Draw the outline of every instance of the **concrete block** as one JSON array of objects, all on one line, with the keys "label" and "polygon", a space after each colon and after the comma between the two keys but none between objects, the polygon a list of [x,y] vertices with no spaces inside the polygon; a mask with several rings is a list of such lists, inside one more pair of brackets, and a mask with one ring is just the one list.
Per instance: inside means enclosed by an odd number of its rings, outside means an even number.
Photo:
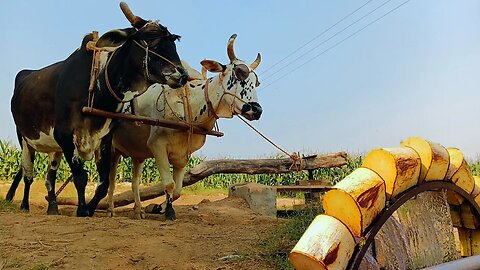
[{"label": "concrete block", "polygon": [[229,197],[239,197],[244,199],[248,204],[251,209],[256,213],[263,215],[272,216],[276,216],[276,193],[272,187],[256,183],[243,183],[230,186],[229,191]]}]

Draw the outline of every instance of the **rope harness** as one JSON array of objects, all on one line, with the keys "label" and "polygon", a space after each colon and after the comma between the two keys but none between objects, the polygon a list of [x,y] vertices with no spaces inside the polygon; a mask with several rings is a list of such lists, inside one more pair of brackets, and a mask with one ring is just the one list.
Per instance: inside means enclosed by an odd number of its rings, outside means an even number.
[{"label": "rope harness", "polygon": [[[93,39],[87,43],[86,47],[87,51],[93,51],[92,59],[92,65],[90,74],[89,95],[87,102],[87,107],[93,108],[94,94],[95,81],[98,77],[100,70],[100,52],[111,52],[111,55],[109,55],[107,62],[104,68],[105,71],[104,76],[106,86],[111,95],[115,98],[117,102],[124,104],[130,102],[137,97],[145,93],[149,89],[147,88],[135,95],[129,100],[124,100],[119,97],[115,92],[112,87],[110,83],[108,72],[108,67],[111,60],[119,47],[97,47],[96,44],[99,38],[97,31],[93,31]],[[133,40],[134,44],[145,50],[145,56],[143,61],[145,78],[151,82],[151,78],[148,63],[150,55],[153,55],[163,60],[176,68],[178,67],[173,62],[161,55],[155,52],[150,50],[148,45],[145,40],[140,40],[144,43],[143,45],[139,42],[137,40]]]}]

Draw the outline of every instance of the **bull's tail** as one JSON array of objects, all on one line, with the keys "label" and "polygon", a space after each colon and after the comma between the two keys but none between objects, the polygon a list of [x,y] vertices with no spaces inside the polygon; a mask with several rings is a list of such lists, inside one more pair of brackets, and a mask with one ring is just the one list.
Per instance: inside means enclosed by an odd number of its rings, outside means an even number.
[{"label": "bull's tail", "polygon": [[[6,200],[11,202],[12,201],[14,197],[19,184],[21,180],[23,175],[23,171],[21,165],[16,175],[15,176],[13,181],[10,187],[6,196]],[[22,146],[22,137],[17,127],[17,138],[19,142],[19,145]]]},{"label": "bull's tail", "polygon": [[18,172],[17,172],[11,185],[6,196],[6,200],[10,202],[14,200],[13,199],[15,195],[16,190],[22,178],[23,172],[21,166]]}]

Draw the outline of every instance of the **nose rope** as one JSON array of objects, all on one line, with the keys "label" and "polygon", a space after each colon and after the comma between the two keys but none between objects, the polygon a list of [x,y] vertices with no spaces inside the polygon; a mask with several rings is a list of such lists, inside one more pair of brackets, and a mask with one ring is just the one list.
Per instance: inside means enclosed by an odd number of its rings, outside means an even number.
[{"label": "nose rope", "polygon": [[237,115],[239,119],[243,121],[246,125],[252,129],[257,133],[264,139],[276,148],[291,158],[293,162],[289,169],[291,171],[293,167],[296,171],[301,171],[305,167],[303,163],[304,162],[302,158],[301,157],[299,152],[294,152],[290,154],[276,144],[270,139],[265,135],[249,123],[240,115]]}]

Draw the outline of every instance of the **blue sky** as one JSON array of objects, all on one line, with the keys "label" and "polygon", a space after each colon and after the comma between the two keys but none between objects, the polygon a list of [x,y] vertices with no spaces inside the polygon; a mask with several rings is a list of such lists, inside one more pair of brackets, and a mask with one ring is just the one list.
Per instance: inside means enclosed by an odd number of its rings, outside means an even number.
[{"label": "blue sky", "polygon": [[[477,158],[480,153],[480,22],[480,0],[412,0],[377,22],[328,51],[324,51],[405,1],[403,0],[373,0],[355,14],[309,44],[292,57],[270,69],[276,63],[367,2],[345,0],[327,1],[309,0],[296,2],[275,0],[255,1],[144,1],[126,1],[134,13],[146,19],[157,19],[174,33],[183,36],[177,47],[180,56],[195,68],[200,69],[199,62],[205,58],[227,63],[226,44],[230,34],[238,33],[235,50],[239,58],[252,62],[259,51],[263,59],[258,71],[262,85],[258,90],[259,100],[264,110],[262,118],[253,124],[288,152],[321,153],[345,150],[352,153],[364,153],[374,148],[398,146],[400,141],[410,136],[420,136],[448,147],[458,147],[470,158]],[[1,123],[0,138],[16,142],[14,124],[9,110],[15,74],[22,69],[38,69],[65,58],[79,46],[83,36],[94,29],[102,33],[112,29],[129,27],[128,23],[118,7],[118,1],[18,1],[2,1],[0,57],[0,119]],[[237,119],[220,120],[219,127],[226,135],[222,138],[209,137],[206,144],[197,154],[211,159],[220,157],[253,158],[275,155],[279,152]],[[386,4],[362,20],[323,44],[318,45],[359,18],[386,2]],[[313,50],[272,77],[271,74],[308,50]]]}]

